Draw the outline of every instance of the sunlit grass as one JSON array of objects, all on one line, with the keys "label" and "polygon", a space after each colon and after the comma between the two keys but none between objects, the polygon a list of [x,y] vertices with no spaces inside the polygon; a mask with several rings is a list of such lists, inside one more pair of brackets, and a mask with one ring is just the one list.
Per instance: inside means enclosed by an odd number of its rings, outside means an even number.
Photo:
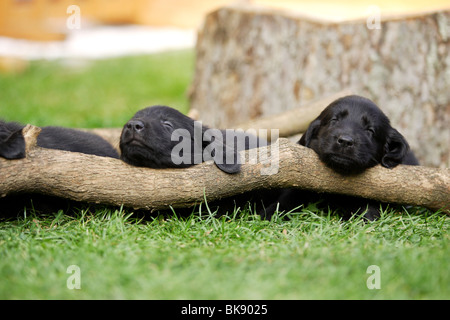
[{"label": "sunlit grass", "polygon": [[21,75],[0,75],[0,118],[10,121],[27,122],[40,126],[51,125],[78,127],[121,127],[137,111],[147,106],[157,104],[169,105],[183,112],[188,110],[187,92],[193,71],[193,53],[190,49],[163,54],[103,60],[83,63],[62,61],[56,62],[31,62],[29,68]]},{"label": "sunlit grass", "polygon": [[[419,212],[413,215],[387,213],[378,221],[369,224],[358,218],[343,222],[337,215],[303,210],[287,220],[277,216],[271,221],[263,221],[249,211],[241,211],[217,218],[206,213],[195,213],[187,217],[171,216],[157,216],[144,220],[136,218],[125,210],[79,211],[74,217],[60,213],[46,217],[30,215],[26,218],[3,223],[0,232],[0,275],[2,279],[0,298],[58,298],[202,299],[398,299],[449,298],[448,235],[449,220],[440,213]],[[66,283],[69,276],[66,269],[71,265],[78,265],[81,271],[81,290],[68,290]],[[381,274],[381,289],[369,290],[366,283],[369,276],[366,269],[372,265],[379,266]]]}]

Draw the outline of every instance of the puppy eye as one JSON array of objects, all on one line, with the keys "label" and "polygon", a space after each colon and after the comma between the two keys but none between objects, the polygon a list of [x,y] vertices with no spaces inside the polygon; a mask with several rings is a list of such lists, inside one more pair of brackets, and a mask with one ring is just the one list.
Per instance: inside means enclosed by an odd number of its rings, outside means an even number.
[{"label": "puppy eye", "polygon": [[375,133],[374,129],[372,128],[366,128],[366,133],[367,131],[370,135],[374,135]]},{"label": "puppy eye", "polygon": [[173,129],[173,125],[170,121],[166,120],[162,120],[164,121],[161,121],[162,125],[170,129]]},{"label": "puppy eye", "polygon": [[336,118],[332,118],[329,122],[330,125],[333,125],[338,122],[338,119]]}]

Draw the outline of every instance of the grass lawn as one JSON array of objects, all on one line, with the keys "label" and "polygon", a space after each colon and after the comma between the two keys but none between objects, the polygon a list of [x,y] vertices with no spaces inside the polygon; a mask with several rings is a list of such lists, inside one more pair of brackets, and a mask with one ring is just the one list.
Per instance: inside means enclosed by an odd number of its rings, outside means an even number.
[{"label": "grass lawn", "polygon": [[0,75],[0,118],[10,121],[27,122],[40,126],[53,125],[90,128],[109,127],[121,127],[139,110],[147,106],[158,104],[168,105],[185,112],[189,109],[186,94],[192,77],[194,65],[194,52],[189,50],[139,57],[130,57],[100,61],[90,63],[70,62],[32,62],[26,73],[19,75]]},{"label": "grass lawn", "polygon": [[[310,205],[290,214],[290,220],[276,216],[270,221],[262,221],[249,210],[236,210],[221,218],[214,218],[206,209],[186,217],[156,215],[142,219],[122,208],[82,209],[70,214],[60,211],[45,216],[26,211],[20,219],[0,221],[0,299],[450,299],[450,275],[448,267],[450,261],[449,234],[450,219],[445,215],[420,208],[388,209],[377,222],[365,223],[357,217],[345,222],[332,212],[323,212]],[[6,120],[41,125],[57,125],[75,127],[120,127],[139,109],[151,104],[167,104],[186,112],[188,108],[186,93],[192,77],[194,56],[191,50],[141,57],[131,57],[100,61],[78,68],[55,62],[33,62],[23,75],[0,75],[0,117]]]}]

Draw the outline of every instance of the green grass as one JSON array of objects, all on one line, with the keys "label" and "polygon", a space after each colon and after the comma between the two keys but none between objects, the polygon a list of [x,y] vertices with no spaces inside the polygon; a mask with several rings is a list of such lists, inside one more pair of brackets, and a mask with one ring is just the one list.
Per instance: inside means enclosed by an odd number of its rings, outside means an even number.
[{"label": "green grass", "polygon": [[[196,214],[186,218],[173,217],[157,217],[148,221],[138,221],[125,211],[99,210],[93,213],[82,211],[72,217],[61,213],[44,217],[32,216],[14,221],[4,222],[0,230],[0,246],[1,250],[0,271],[2,282],[0,298],[5,299],[100,299],[377,299],[438,299],[449,298],[448,284],[450,280],[447,266],[449,261],[448,231],[449,220],[441,214],[420,213],[414,216],[386,213],[378,222],[366,223],[359,219],[343,222],[334,215],[321,215],[305,209],[288,220],[263,221],[246,211],[219,218]],[[81,289],[68,290],[66,282],[70,275],[66,269],[72,265],[80,266]],[[369,276],[367,268],[371,265],[379,265],[381,289],[368,290],[366,283]]]},{"label": "green grass", "polygon": [[27,122],[40,126],[51,125],[92,128],[101,127],[120,127],[133,116],[135,112],[149,105],[162,104],[174,107],[185,113],[188,109],[186,95],[193,71],[193,50],[184,50],[162,54],[96,61],[91,63],[76,64],[62,61],[58,62],[32,62],[25,74],[13,75],[0,75],[0,95],[1,99],[0,118],[10,121]]},{"label": "green grass", "polygon": [[[334,212],[323,212],[311,205],[291,214],[288,220],[277,215],[270,221],[263,221],[248,210],[237,210],[217,219],[205,210],[183,218],[175,215],[154,215],[141,219],[130,210],[104,208],[75,210],[72,214],[62,211],[46,215],[38,215],[29,211],[17,219],[0,221],[0,299],[450,299],[448,266],[450,261],[449,234],[450,219],[443,214],[419,208],[387,210],[378,221],[366,223],[357,217],[349,221],[342,221]],[[0,118],[42,125],[60,125],[76,127],[119,127],[141,108],[153,104],[168,104],[186,112],[188,107],[186,96],[193,70],[193,51],[183,51],[164,54],[99,61],[80,69],[69,68],[61,63],[33,62],[25,73],[18,75],[0,75]],[[366,270],[371,264],[379,267],[381,288],[369,290],[366,283],[370,275]],[[68,289],[67,280],[73,275],[66,270],[73,264],[80,268],[81,289]]]}]

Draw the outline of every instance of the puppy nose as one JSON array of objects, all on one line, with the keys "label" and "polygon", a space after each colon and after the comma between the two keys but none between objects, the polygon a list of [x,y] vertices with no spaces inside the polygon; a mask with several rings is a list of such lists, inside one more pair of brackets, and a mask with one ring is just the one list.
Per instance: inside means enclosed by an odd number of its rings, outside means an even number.
[{"label": "puppy nose", "polygon": [[353,146],[354,142],[353,138],[351,136],[347,135],[340,135],[337,140],[338,144],[344,147],[348,147]]},{"label": "puppy nose", "polygon": [[139,120],[130,120],[126,125],[129,130],[134,130],[135,132],[139,132],[143,130],[145,126],[143,122]]}]

